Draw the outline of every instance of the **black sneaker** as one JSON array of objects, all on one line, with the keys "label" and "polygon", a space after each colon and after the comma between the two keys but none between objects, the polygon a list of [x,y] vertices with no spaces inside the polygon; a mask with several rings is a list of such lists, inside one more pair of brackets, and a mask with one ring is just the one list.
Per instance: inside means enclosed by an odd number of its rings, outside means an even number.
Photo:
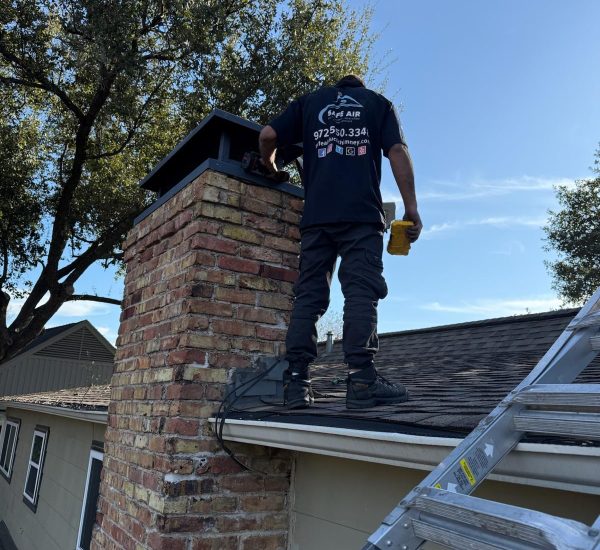
[{"label": "black sneaker", "polygon": [[284,395],[284,405],[289,409],[300,409],[309,407],[315,402],[310,379],[297,376],[293,376],[288,371],[284,371],[283,375]]},{"label": "black sneaker", "polygon": [[409,397],[408,392],[404,386],[390,382],[380,375],[376,373],[374,378],[360,378],[361,373],[357,373],[348,377],[347,384],[346,409],[356,409],[373,407],[379,405],[401,403],[407,401]]}]

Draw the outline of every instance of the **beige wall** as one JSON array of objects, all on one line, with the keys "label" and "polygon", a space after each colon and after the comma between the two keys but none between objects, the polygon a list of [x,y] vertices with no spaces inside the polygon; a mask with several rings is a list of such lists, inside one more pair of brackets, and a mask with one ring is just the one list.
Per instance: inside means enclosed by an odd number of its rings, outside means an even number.
[{"label": "beige wall", "polygon": [[[405,494],[419,482],[428,472],[304,453],[298,453],[294,486],[295,500],[292,504],[292,550],[359,550],[365,545],[366,539]],[[526,507],[576,520],[591,525],[600,513],[600,496],[591,495],[491,481],[487,481],[476,491],[475,496]],[[441,547],[428,542],[423,548],[432,549]]]},{"label": "beige wall", "polygon": [[[0,520],[5,522],[19,550],[74,550],[78,531],[89,456],[92,441],[104,441],[105,425],[14,409],[7,409],[7,416],[21,419],[21,423],[12,476],[10,484],[0,476]],[[37,508],[35,513],[23,503],[23,491],[34,429],[37,424],[50,427]]]}]

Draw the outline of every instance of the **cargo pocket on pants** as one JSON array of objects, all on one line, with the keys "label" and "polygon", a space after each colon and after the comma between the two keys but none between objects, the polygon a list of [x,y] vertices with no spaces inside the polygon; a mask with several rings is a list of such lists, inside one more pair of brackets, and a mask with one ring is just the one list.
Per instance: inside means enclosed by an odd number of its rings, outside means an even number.
[{"label": "cargo pocket on pants", "polygon": [[370,266],[369,274],[373,279],[373,284],[379,299],[384,299],[388,293],[388,288],[385,279],[382,274],[383,270],[383,262],[381,256],[366,248],[365,253],[367,261],[367,265]]}]

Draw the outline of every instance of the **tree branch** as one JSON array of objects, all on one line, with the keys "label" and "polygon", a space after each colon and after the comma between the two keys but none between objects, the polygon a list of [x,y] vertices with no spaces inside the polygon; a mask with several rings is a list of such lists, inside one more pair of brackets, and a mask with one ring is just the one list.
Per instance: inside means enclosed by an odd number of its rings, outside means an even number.
[{"label": "tree branch", "polygon": [[64,302],[71,301],[91,301],[95,302],[106,303],[116,305],[121,305],[122,301],[106,297],[96,296],[98,295],[82,294],[77,295],[75,294],[68,297]]},{"label": "tree branch", "polygon": [[143,117],[148,106],[152,100],[160,90],[167,79],[173,71],[172,67],[153,89],[142,106],[137,116],[127,134],[126,138],[119,147],[113,150],[93,155],[87,156],[87,160],[96,160],[110,157],[118,155],[124,150],[134,137],[142,122]]},{"label": "tree branch", "polygon": [[21,70],[40,84],[33,84],[28,81],[24,80],[17,83],[24,85],[29,85],[34,87],[43,89],[56,95],[71,112],[81,121],[85,117],[80,108],[71,100],[67,93],[49,79],[40,71],[31,66],[8,49],[0,34],[0,53],[7,61]]}]

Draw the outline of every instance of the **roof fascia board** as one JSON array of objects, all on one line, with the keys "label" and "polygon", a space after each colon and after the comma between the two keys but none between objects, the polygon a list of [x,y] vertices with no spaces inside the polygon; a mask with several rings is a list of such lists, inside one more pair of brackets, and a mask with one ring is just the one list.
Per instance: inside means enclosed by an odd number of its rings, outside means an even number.
[{"label": "roof fascia board", "polygon": [[73,409],[40,404],[26,403],[11,401],[1,403],[5,410],[11,408],[25,410],[64,417],[74,419],[101,424],[107,424],[108,415],[108,411],[96,411]]},{"label": "roof fascia board", "polygon": [[[433,470],[460,442],[461,438],[448,438],[367,431],[340,428],[259,421],[250,421],[227,419],[222,436],[227,440],[362,461],[429,471]],[[542,444],[520,443],[502,462],[488,478],[499,481],[600,495],[600,480],[597,474],[600,455],[600,448]]]}]

